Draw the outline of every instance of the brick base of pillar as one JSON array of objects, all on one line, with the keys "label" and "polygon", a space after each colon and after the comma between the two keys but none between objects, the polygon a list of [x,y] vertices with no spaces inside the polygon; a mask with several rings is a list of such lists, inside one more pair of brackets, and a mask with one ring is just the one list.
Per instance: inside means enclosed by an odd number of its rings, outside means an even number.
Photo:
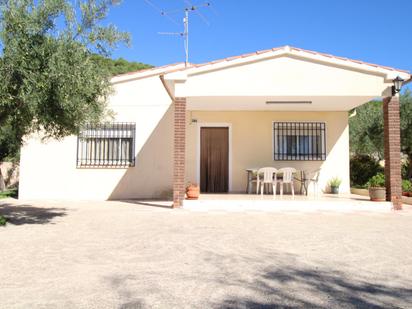
[{"label": "brick base of pillar", "polygon": [[401,167],[401,156],[400,151],[401,147],[400,132],[400,111],[399,96],[394,96],[392,97],[388,97],[383,100],[384,128],[384,145],[385,167],[386,200],[392,202],[394,210],[398,210],[402,209],[402,190]]},{"label": "brick base of pillar", "polygon": [[183,201],[185,197],[185,150],[186,128],[186,98],[178,97],[180,98],[175,98],[174,107],[174,161],[173,188],[173,207],[175,208],[183,206]]}]

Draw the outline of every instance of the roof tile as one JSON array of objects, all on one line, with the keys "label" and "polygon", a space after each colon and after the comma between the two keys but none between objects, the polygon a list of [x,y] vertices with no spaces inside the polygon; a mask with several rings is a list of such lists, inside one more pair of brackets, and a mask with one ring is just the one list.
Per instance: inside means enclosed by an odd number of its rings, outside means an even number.
[{"label": "roof tile", "polygon": [[[187,67],[179,68],[172,68],[178,65],[183,63],[181,62],[163,66],[132,72],[127,73],[115,76],[116,77],[134,74],[154,70],[165,69],[158,74],[170,73],[178,71],[182,71],[193,68],[198,68],[219,63],[232,61],[238,59],[259,55],[266,53],[278,51],[286,48],[287,46],[283,46],[281,47],[275,47],[271,49],[261,50],[255,52],[243,54],[215,60],[208,62],[197,64],[191,64]],[[288,47],[290,50],[295,51],[312,54],[334,59],[338,59],[343,61],[352,62],[358,64],[369,66],[377,68],[381,68],[387,70],[409,73],[409,71],[405,70],[396,69],[391,67],[380,65],[370,63],[358,60],[350,59],[325,53],[308,50],[303,49],[295,47]]]}]

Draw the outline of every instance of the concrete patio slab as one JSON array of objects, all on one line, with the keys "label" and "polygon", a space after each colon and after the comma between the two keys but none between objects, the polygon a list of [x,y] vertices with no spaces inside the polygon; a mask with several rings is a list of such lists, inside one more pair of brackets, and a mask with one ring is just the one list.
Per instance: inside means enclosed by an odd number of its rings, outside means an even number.
[{"label": "concrete patio slab", "polygon": [[283,195],[283,197],[270,195],[244,194],[202,194],[198,200],[185,200],[183,206],[185,209],[195,211],[229,211],[233,212],[242,211],[286,212],[316,212],[320,211],[343,212],[392,212],[392,204],[389,202],[371,202],[367,197],[353,194],[347,195],[338,195],[326,194],[319,196],[308,196],[296,195],[293,197],[290,195]]}]

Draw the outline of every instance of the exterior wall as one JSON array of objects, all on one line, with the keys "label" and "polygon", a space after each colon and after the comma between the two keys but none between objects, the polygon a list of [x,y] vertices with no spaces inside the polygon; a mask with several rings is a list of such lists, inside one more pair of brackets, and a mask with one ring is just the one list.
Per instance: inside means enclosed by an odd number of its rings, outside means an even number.
[{"label": "exterior wall", "polygon": [[77,137],[71,136],[59,141],[52,140],[43,144],[38,137],[30,138],[22,149],[21,158],[20,189],[19,194],[21,199],[38,199],[36,198],[101,200],[112,199],[145,198],[171,196],[173,172],[172,168],[173,144],[173,112],[172,103],[158,76],[113,85],[115,92],[110,99],[109,106],[115,113],[115,122],[136,122],[135,155],[136,156],[135,167],[123,168],[76,168]]},{"label": "exterior wall", "polygon": [[[261,111],[216,112],[210,111],[190,111],[187,116],[188,121],[186,143],[186,181],[198,181],[198,131],[201,123],[225,123],[230,124],[232,133],[231,140],[232,149],[231,192],[246,192],[247,175],[245,169],[272,166],[277,168],[286,167],[294,167],[301,170],[314,170],[321,168],[319,184],[319,189],[327,191],[327,183],[332,177],[339,176],[343,181],[339,192],[350,193],[349,168],[349,143],[348,116],[347,112],[283,112]],[[325,161],[273,161],[273,121],[322,121],[326,123],[326,143],[327,157]],[[191,123],[191,119],[196,119],[198,123]]]},{"label": "exterior wall", "polygon": [[373,97],[380,96],[385,88],[392,84],[389,80],[385,86],[384,74],[374,75],[323,62],[297,58],[289,56],[284,56],[254,62],[246,65],[236,65],[204,73],[190,75],[186,82],[176,85],[176,96],[203,97],[231,96],[235,97],[250,96],[299,96],[307,98],[313,96],[358,96]]}]

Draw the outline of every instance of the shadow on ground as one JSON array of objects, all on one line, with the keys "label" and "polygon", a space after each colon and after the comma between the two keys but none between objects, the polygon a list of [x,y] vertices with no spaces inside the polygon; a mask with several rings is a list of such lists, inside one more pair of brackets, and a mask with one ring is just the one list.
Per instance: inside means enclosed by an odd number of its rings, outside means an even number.
[{"label": "shadow on ground", "polygon": [[57,217],[61,217],[66,215],[66,208],[57,208],[35,207],[31,205],[18,205],[7,203],[2,203],[0,206],[0,214],[6,218],[8,223],[16,225],[33,224],[43,224],[52,223],[53,219]]},{"label": "shadow on ground", "polygon": [[241,288],[245,288],[258,297],[228,297],[213,307],[222,308],[348,308],[410,308],[412,301],[412,281],[408,279],[391,278],[376,280],[373,275],[364,277],[356,275],[350,274],[342,271],[329,269],[321,265],[310,267],[297,264],[265,268],[255,279],[252,283],[240,280],[234,283]]},{"label": "shadow on ground", "polygon": [[120,202],[133,204],[145,206],[161,208],[168,209],[173,209],[172,204],[174,202],[167,202],[152,200],[116,200]]},{"label": "shadow on ground", "polygon": [[[164,269],[157,279],[151,275],[152,282],[160,282],[179,289],[158,290],[156,285],[146,281],[141,283],[141,276],[126,275],[120,276],[116,275],[106,278],[120,297],[124,301],[123,308],[138,308],[146,304],[150,307],[150,302],[161,304],[180,303],[182,307],[207,308],[357,308],[411,308],[412,300],[412,281],[406,276],[401,278],[393,274],[387,278],[376,271],[371,273],[363,269],[346,269],[346,265],[340,265],[333,268],[328,267],[325,263],[307,264],[293,254],[280,253],[264,254],[255,259],[246,255],[227,255],[205,249],[201,254],[203,258],[199,259],[194,267],[181,266],[179,272],[174,271],[176,264],[171,262],[172,267]],[[139,298],[137,304],[133,303],[136,297],[142,297],[142,290],[146,298]],[[185,261],[181,265],[189,265]]]}]

